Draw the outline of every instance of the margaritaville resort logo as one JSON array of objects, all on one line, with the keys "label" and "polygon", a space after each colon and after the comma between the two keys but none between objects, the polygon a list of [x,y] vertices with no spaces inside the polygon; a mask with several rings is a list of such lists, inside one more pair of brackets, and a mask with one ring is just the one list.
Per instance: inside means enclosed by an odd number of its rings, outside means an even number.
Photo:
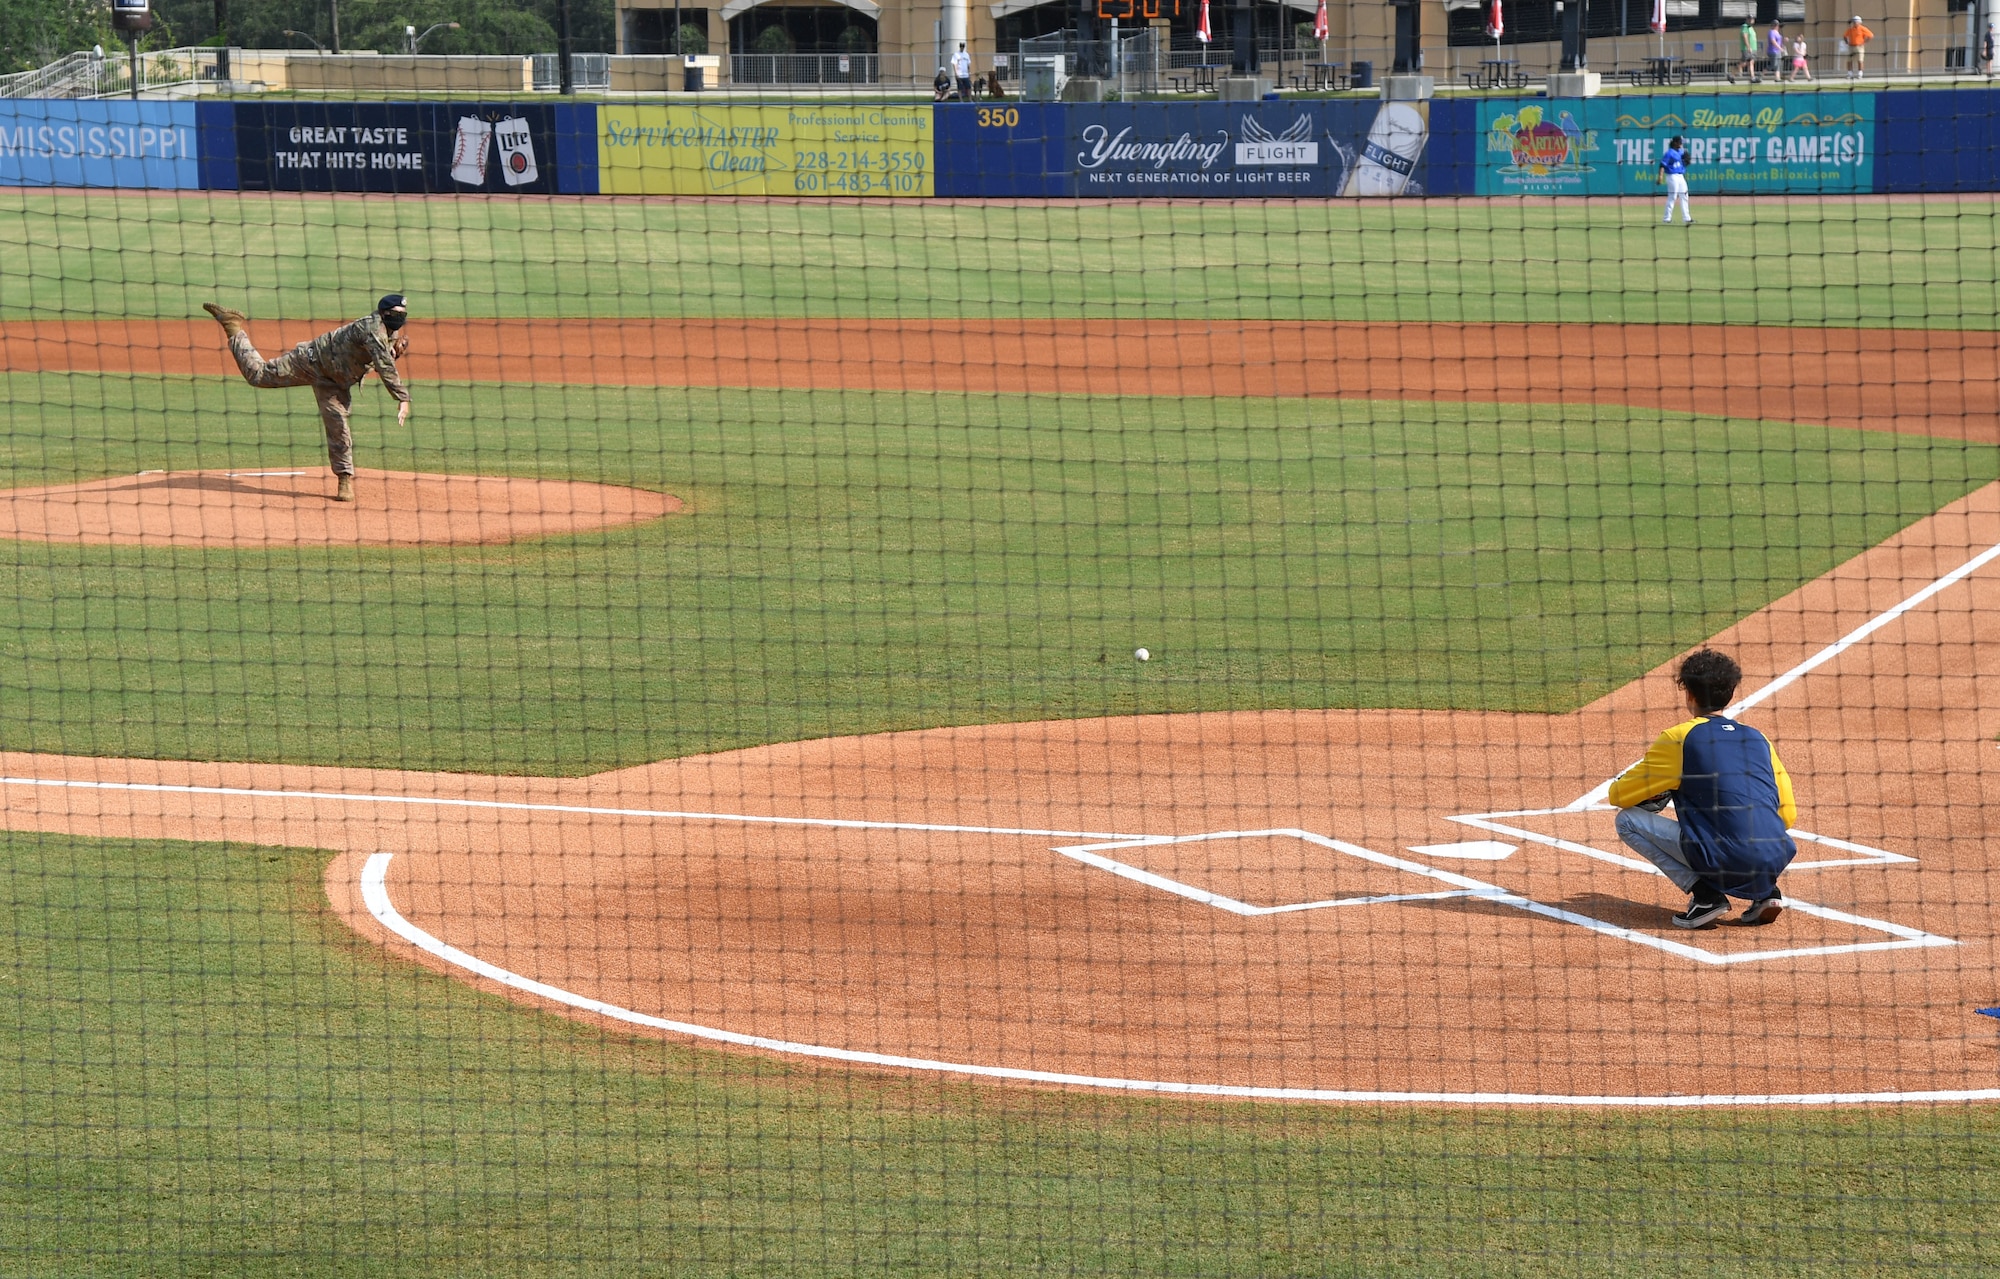
[{"label": "margaritaville resort logo", "polygon": [[1586,161],[1589,152],[1597,148],[1596,131],[1583,129],[1568,110],[1560,110],[1551,121],[1541,106],[1527,105],[1513,113],[1500,115],[1490,122],[1487,132],[1487,152],[1509,155],[1510,161],[1499,169],[1500,174],[1542,177],[1584,174],[1592,170]]}]

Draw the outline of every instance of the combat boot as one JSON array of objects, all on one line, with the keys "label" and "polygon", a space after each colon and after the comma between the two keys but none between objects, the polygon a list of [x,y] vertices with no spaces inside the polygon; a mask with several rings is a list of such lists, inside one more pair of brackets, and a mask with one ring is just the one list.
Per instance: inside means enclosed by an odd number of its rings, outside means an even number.
[{"label": "combat boot", "polygon": [[351,475],[339,475],[336,493],[333,500],[345,503],[354,501],[354,492],[353,479]]},{"label": "combat boot", "polygon": [[242,332],[247,321],[247,316],[241,312],[221,307],[213,303],[204,303],[203,307],[222,327],[227,337],[233,337]]}]

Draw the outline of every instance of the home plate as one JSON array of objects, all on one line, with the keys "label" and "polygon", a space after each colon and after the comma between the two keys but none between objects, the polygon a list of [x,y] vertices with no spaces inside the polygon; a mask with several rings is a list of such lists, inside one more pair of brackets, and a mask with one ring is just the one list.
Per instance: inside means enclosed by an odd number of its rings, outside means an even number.
[{"label": "home plate", "polygon": [[1516,845],[1490,840],[1476,840],[1463,842],[1409,847],[1408,851],[1422,856],[1441,859],[1496,861],[1507,859],[1517,849]]}]

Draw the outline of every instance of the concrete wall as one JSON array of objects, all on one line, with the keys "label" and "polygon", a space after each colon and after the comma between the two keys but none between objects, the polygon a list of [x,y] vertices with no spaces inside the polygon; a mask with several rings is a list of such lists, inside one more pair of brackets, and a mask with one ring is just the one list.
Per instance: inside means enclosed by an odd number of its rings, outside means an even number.
[{"label": "concrete wall", "polygon": [[[683,64],[680,58],[667,55],[615,55],[609,60],[610,90],[616,92],[660,93],[681,91],[683,87]],[[725,55],[721,60],[720,72],[726,77],[729,61]]]},{"label": "concrete wall", "polygon": [[[365,53],[332,55],[288,52],[285,87],[297,92],[418,92],[514,93],[532,90],[532,63],[525,57],[412,56]],[[255,53],[247,57],[268,58],[268,53]]]}]

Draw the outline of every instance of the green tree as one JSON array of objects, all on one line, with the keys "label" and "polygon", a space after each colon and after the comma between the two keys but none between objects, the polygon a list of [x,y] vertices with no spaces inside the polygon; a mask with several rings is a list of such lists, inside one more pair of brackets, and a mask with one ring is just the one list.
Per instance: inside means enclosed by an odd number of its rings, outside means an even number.
[{"label": "green tree", "polygon": [[108,50],[119,45],[109,25],[108,6],[101,0],[0,0],[0,74],[32,69],[56,60],[64,54],[103,44]]},{"label": "green tree", "polygon": [[[513,55],[556,51],[558,0],[340,0],[341,48],[396,53],[405,50],[405,27],[414,25],[420,32],[435,23],[459,22],[461,31],[438,31],[423,43],[425,53]],[[328,0],[227,0],[228,42],[243,48],[303,48],[303,42],[283,34],[287,28],[308,33],[323,44],[331,44]],[[584,52],[611,52],[615,47],[615,0],[570,0],[574,48]],[[200,43],[217,35],[214,0],[155,0],[156,11],[170,20],[183,43]],[[0,6],[34,7],[49,0],[0,0]]]}]

